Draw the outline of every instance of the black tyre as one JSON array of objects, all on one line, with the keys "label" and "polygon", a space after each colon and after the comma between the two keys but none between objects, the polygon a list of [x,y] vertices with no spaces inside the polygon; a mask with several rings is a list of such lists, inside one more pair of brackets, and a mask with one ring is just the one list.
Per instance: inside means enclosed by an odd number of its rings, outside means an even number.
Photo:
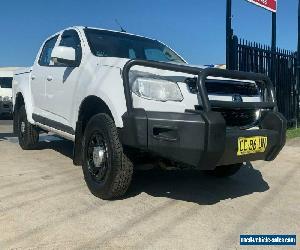
[{"label": "black tyre", "polygon": [[217,166],[214,170],[207,172],[210,174],[219,177],[228,177],[233,175],[238,172],[243,165],[241,162],[240,164],[236,164],[224,166]]},{"label": "black tyre", "polygon": [[33,125],[28,122],[26,112],[24,104],[18,111],[17,116],[17,123],[18,135],[19,143],[20,147],[24,150],[34,149],[37,145],[39,140],[39,130]]},{"label": "black tyre", "polygon": [[85,130],[83,141],[83,174],[88,187],[94,195],[102,199],[112,199],[117,198],[125,194],[130,184],[133,171],[133,165],[123,152],[123,149],[119,139],[116,127],[111,117],[106,114],[97,114],[89,121]]}]

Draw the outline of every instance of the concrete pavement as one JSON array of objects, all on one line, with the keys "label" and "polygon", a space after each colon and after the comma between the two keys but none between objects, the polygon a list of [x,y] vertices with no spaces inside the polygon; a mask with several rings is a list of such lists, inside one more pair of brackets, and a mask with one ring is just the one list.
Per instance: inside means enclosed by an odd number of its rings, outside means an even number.
[{"label": "concrete pavement", "polygon": [[[12,136],[11,121],[0,121],[0,249],[264,249],[260,247],[239,247],[239,234],[297,234],[299,242],[300,231],[300,138],[290,141],[278,158],[273,162],[257,162],[244,168],[233,177],[225,179],[214,178],[198,172],[190,171],[162,171],[154,170],[136,173],[128,194],[123,200],[104,201],[92,196],[84,182],[81,168],[71,165],[72,143],[51,137],[43,136],[38,150],[22,151],[18,145],[17,139]],[[265,249],[281,249],[277,247],[266,247]]]}]

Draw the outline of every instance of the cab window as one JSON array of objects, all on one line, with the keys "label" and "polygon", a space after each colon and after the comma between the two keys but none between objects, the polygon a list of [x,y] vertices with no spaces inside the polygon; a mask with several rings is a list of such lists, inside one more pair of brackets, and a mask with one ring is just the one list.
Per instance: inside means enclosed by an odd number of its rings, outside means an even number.
[{"label": "cab window", "polygon": [[61,46],[70,47],[75,49],[75,52],[76,66],[79,66],[82,56],[82,51],[80,39],[77,32],[74,30],[67,30],[63,32],[59,46]]},{"label": "cab window", "polygon": [[39,61],[39,65],[44,66],[49,66],[51,62],[51,54],[54,47],[56,43],[58,36],[54,36],[56,37],[51,38],[47,41],[45,43],[40,56]]}]

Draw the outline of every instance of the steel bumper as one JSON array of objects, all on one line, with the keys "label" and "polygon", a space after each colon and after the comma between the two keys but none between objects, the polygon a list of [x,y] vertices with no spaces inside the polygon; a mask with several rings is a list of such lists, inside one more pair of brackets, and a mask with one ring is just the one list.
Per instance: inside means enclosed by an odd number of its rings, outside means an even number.
[{"label": "steel bumper", "polygon": [[[142,109],[136,109],[132,114],[125,113],[123,117],[124,126],[120,131],[120,138],[122,143],[127,146],[140,149],[144,151],[148,151],[160,157],[164,158],[192,166],[198,169],[207,170],[213,169],[219,165],[227,165],[251,161],[261,160],[270,161],[276,158],[285,143],[286,120],[280,113],[272,111],[266,111],[263,115],[258,129],[248,130],[243,130],[236,128],[228,129],[221,114],[217,112],[174,113],[158,112],[147,112]],[[265,152],[251,154],[240,156],[237,155],[239,137],[252,137],[254,136],[264,136],[268,138],[268,143]]]}]

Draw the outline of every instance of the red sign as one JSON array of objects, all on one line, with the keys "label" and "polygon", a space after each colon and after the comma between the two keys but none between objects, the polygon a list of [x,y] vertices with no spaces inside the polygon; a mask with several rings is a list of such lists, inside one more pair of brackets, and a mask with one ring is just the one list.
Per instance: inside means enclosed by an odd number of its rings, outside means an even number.
[{"label": "red sign", "polygon": [[255,4],[270,11],[275,12],[277,11],[277,1],[275,0],[247,0],[247,1]]}]

